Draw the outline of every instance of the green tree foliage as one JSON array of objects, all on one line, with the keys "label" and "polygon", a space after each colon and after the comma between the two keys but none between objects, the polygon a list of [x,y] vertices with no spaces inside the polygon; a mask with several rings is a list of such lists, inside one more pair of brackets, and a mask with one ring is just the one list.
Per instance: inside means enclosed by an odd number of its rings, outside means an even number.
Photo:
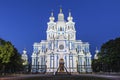
[{"label": "green tree foliage", "polygon": [[94,69],[93,70],[96,71],[95,69],[96,69],[95,66],[99,67],[99,70],[96,70],[99,71],[112,72],[110,71],[115,72],[120,72],[120,38],[117,38],[113,40],[110,40],[102,45],[101,48],[100,52],[98,56],[99,56],[98,60],[93,60],[93,64],[92,62]]},{"label": "green tree foliage", "polygon": [[0,68],[1,66],[0,71],[0,72],[4,73],[2,72],[14,72],[19,71],[22,67],[22,62],[21,57],[17,50],[11,43],[11,42],[3,40],[4,39],[0,39]]}]

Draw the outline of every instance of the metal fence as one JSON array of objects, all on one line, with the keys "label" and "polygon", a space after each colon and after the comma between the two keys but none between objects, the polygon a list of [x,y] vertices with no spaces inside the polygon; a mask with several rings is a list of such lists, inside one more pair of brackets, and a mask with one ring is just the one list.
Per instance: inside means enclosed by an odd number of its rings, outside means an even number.
[{"label": "metal fence", "polygon": [[46,71],[46,65],[31,65],[31,72],[36,73],[45,73]]},{"label": "metal fence", "polygon": [[88,73],[92,72],[91,65],[78,65],[77,67],[77,71],[80,73],[85,72],[83,73]]},{"label": "metal fence", "polygon": [[[24,71],[28,72],[29,71],[33,73],[46,73],[47,67],[46,65],[31,65],[30,67],[26,66],[24,70]],[[91,65],[86,65],[88,66],[84,65],[77,65],[77,71],[77,72],[82,73],[82,72],[87,73],[92,72]],[[76,68],[69,67],[69,69],[76,69]],[[56,68],[49,68],[52,69],[58,69]],[[68,69],[68,68],[67,67],[67,69]]]}]

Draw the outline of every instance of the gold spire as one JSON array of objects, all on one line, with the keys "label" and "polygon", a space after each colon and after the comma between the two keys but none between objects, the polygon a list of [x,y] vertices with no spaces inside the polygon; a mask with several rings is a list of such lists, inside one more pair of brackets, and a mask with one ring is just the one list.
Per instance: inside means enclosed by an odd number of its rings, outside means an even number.
[{"label": "gold spire", "polygon": [[51,13],[51,17],[53,17],[53,10]]},{"label": "gold spire", "polygon": [[64,21],[64,14],[62,12],[62,8],[60,6],[60,13],[58,15],[58,21]]},{"label": "gold spire", "polygon": [[62,13],[62,8],[60,6],[60,13]]},{"label": "gold spire", "polygon": [[72,15],[71,17],[71,12],[69,8],[68,18],[67,19],[68,21],[72,21],[73,19]]},{"label": "gold spire", "polygon": [[71,11],[69,11],[69,17],[71,17]]},{"label": "gold spire", "polygon": [[53,8],[51,11],[51,17],[55,16],[53,14]]},{"label": "gold spire", "polygon": [[51,16],[49,18],[50,21],[54,21],[55,19],[53,13],[53,9],[51,12]]},{"label": "gold spire", "polygon": [[99,51],[97,47],[96,48],[95,52],[98,53]]}]

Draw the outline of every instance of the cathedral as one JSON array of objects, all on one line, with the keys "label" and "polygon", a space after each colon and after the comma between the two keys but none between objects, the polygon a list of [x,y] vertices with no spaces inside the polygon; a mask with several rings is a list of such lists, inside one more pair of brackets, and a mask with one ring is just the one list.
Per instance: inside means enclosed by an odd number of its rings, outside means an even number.
[{"label": "cathedral", "polygon": [[47,24],[48,28],[47,26],[46,34],[47,40],[41,40],[41,42],[35,42],[33,45],[33,52],[31,58],[32,56],[32,61],[31,72],[36,73],[34,72],[45,73],[64,72],[76,73],[77,72],[82,73],[89,72],[87,73],[92,72],[91,65],[91,54],[89,50],[89,43],[87,42],[83,42],[80,40],[76,40],[76,33],[75,26],[75,22],[73,22],[73,18],[70,11],[68,14],[67,20],[65,20],[64,15],[62,9],[61,7],[59,12],[57,20],[55,20],[55,18],[53,14],[53,12],[51,12],[51,16],[49,18],[49,22]]}]

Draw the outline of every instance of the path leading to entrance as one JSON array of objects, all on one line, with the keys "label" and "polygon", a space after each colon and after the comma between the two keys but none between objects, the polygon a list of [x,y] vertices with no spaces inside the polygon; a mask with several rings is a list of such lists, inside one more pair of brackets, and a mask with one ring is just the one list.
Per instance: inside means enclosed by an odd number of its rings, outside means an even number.
[{"label": "path leading to entrance", "polygon": [[[9,76],[0,77],[0,80],[22,80],[22,79],[26,80],[28,78],[35,78],[40,77],[38,78],[42,77],[40,78],[45,77],[56,77],[58,76],[54,76],[49,74],[50,75],[44,74],[19,74],[15,75]],[[112,80],[120,80],[120,76],[110,75],[94,74],[75,74],[68,76],[71,77],[93,77],[104,78]],[[65,75],[65,77],[66,77],[66,76]]]}]

